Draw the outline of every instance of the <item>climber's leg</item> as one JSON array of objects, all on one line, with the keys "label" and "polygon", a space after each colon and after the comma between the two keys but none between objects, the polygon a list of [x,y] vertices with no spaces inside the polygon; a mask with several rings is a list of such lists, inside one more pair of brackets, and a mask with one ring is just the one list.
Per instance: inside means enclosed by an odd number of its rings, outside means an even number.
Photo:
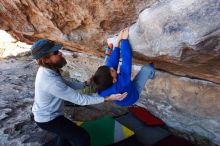
[{"label": "climber's leg", "polygon": [[148,64],[143,66],[142,67],[135,77],[133,81],[133,82],[135,85],[139,93],[140,94],[144,87],[148,79],[154,79],[155,77],[155,72],[154,65],[152,64]]}]

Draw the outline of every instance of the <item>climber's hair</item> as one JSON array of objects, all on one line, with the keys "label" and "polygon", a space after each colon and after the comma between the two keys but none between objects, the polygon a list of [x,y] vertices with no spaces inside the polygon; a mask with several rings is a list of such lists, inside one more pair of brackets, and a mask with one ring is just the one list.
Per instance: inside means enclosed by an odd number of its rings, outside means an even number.
[{"label": "climber's hair", "polygon": [[101,91],[106,89],[112,86],[113,84],[113,77],[111,76],[110,69],[108,66],[100,66],[97,70],[92,78],[91,78],[93,83],[95,84],[98,91]]}]

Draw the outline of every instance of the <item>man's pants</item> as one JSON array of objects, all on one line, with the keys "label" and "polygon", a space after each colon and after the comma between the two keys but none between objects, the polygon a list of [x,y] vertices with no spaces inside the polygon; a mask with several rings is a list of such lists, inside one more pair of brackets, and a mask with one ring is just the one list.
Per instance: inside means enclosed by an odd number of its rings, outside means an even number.
[{"label": "man's pants", "polygon": [[57,146],[90,146],[90,137],[88,133],[82,128],[78,126],[74,123],[67,119],[63,116],[60,116],[51,121],[42,123],[37,123],[38,126],[43,129],[53,133],[57,135],[58,136],[57,141]]},{"label": "man's pants", "polygon": [[133,82],[137,89],[139,94],[141,94],[141,92],[145,86],[146,83],[148,79],[154,79],[155,77],[155,70],[153,65],[152,64],[148,64],[143,66],[142,67],[135,77],[133,81]]}]

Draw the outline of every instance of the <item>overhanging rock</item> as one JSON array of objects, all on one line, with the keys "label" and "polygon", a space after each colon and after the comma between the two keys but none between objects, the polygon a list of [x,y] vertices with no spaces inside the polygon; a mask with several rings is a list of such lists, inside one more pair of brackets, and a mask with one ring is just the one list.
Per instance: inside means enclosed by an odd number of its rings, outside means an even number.
[{"label": "overhanging rock", "polygon": [[[130,27],[129,38],[133,48],[133,54],[136,59],[143,61],[151,59],[156,60],[156,66],[157,68],[183,76],[189,76],[193,78],[198,78],[211,81],[220,84],[220,8],[220,0],[203,0],[199,1],[195,0],[170,0],[157,3],[141,12],[136,23]],[[116,37],[108,39],[108,42],[114,42]]]}]

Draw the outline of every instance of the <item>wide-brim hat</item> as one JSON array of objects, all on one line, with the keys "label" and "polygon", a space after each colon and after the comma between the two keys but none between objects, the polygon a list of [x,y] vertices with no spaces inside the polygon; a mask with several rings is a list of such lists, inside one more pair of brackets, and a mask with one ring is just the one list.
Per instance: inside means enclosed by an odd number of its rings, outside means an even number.
[{"label": "wide-brim hat", "polygon": [[39,59],[47,55],[48,55],[53,52],[57,51],[62,48],[62,45],[61,44],[57,44],[52,41],[48,40],[38,40],[38,41],[34,43],[30,49],[31,49],[32,58],[35,59]]}]

